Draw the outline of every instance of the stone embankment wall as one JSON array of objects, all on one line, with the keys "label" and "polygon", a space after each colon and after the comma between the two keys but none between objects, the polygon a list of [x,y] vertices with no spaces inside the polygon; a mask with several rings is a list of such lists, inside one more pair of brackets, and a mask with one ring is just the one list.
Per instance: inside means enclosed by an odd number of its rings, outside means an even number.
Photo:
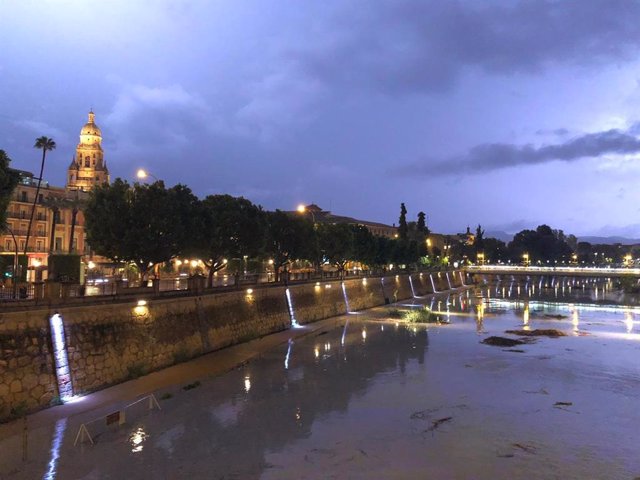
[{"label": "stone embankment wall", "polygon": [[[0,313],[0,420],[48,405],[59,396],[50,319],[56,313],[61,316],[64,327],[64,337],[73,392],[80,394],[100,389],[189,359],[228,346],[289,328],[291,321],[287,296],[291,299],[296,321],[303,324],[414,297],[433,292],[429,274],[413,274],[410,282],[408,275],[389,276],[381,278],[354,279],[339,281],[294,285],[288,287],[278,286],[176,298],[138,298],[120,303],[49,307],[36,307],[21,311]],[[440,281],[438,290],[449,288]]]}]

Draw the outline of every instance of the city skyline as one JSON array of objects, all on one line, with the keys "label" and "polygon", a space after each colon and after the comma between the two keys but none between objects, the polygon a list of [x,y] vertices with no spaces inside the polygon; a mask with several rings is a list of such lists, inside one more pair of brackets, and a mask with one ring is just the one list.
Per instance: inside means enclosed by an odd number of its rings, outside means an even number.
[{"label": "city skyline", "polygon": [[91,107],[96,112],[112,177],[134,181],[137,168],[145,168],[169,184],[184,183],[200,196],[215,193],[239,194],[269,209],[293,210],[298,203],[315,203],[328,210],[384,223],[397,223],[400,202],[406,203],[411,220],[421,210],[427,212],[432,229],[451,233],[481,223],[485,229],[513,232],[545,223],[575,234],[640,236],[634,174],[638,174],[640,85],[635,54],[640,46],[639,5],[623,1],[567,3],[542,2],[495,2],[480,7],[470,2],[369,4],[365,10],[347,1],[304,6],[294,2],[197,5],[175,2],[96,5],[67,0],[63,2],[0,2],[0,41],[9,47],[0,52],[0,89],[14,92],[0,99],[0,136],[15,168],[35,171],[40,159],[32,141],[43,134],[52,137],[59,147],[48,155],[44,178],[62,186],[77,143],[77,132]]}]

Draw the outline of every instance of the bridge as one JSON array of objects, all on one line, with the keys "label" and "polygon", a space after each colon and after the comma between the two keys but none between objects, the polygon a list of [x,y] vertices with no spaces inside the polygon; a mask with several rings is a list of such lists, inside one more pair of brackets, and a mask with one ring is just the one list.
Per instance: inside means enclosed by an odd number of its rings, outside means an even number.
[{"label": "bridge", "polygon": [[640,268],[595,267],[559,266],[532,266],[498,265],[475,265],[464,267],[468,274],[493,275],[536,276],[559,276],[582,277],[600,277],[613,278],[628,277],[633,278],[640,277]]}]

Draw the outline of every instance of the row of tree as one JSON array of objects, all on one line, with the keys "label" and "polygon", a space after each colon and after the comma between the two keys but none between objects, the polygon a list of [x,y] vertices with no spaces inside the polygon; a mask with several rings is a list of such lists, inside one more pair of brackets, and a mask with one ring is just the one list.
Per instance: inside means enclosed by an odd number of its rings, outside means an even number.
[{"label": "row of tree", "polygon": [[294,260],[304,260],[317,270],[328,263],[342,273],[350,262],[358,262],[371,268],[383,269],[389,264],[413,264],[426,254],[425,238],[428,232],[424,223],[424,213],[419,214],[417,222],[406,222],[406,209],[402,206],[400,238],[394,239],[373,235],[365,226],[349,224],[314,223],[308,216],[280,211],[266,211],[246,199],[223,195],[212,195],[200,200],[186,187],[180,184],[168,189],[161,180],[151,184],[130,184],[120,179],[109,185],[98,186],[92,190],[84,210],[87,240],[97,253],[118,261],[135,263],[145,278],[151,268],[176,257],[200,258],[206,264],[211,284],[214,273],[226,267],[228,259],[259,258],[271,260],[277,280]]},{"label": "row of tree", "polygon": [[478,225],[475,234],[475,241],[466,243],[456,243],[452,246],[450,256],[455,260],[476,262],[480,252],[483,256],[486,263],[526,263],[537,264],[558,263],[599,264],[615,264],[628,263],[640,257],[640,247],[626,246],[619,244],[593,244],[586,242],[581,242],[573,235],[565,235],[562,230],[556,230],[546,225],[540,225],[535,230],[527,229],[517,232],[508,244],[495,238],[485,238],[483,229]]}]

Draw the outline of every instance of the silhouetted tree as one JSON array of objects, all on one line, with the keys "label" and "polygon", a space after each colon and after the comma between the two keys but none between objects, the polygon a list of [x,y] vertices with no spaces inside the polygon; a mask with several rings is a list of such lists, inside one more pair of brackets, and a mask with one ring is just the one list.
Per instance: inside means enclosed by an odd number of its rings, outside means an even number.
[{"label": "silhouetted tree", "polygon": [[42,180],[47,150],[48,151],[53,151],[56,147],[56,142],[45,136],[43,136],[36,139],[34,146],[33,148],[42,149],[42,157],[40,170],[34,200],[32,207],[26,235],[24,253],[27,253],[31,230],[36,207],[38,200]]},{"label": "silhouetted tree", "polygon": [[195,215],[198,200],[186,186],[178,185],[167,189],[161,180],[147,186],[135,183],[132,187],[125,181],[117,178],[114,183],[97,186],[91,190],[85,211],[85,227],[88,241],[96,252],[112,259],[135,263],[145,280],[150,267],[169,260],[173,257],[182,253],[189,243],[188,238],[195,230]]},{"label": "silhouetted tree", "polygon": [[7,209],[13,192],[19,181],[19,176],[17,172],[9,167],[11,160],[5,152],[4,150],[0,150],[0,231],[3,231],[6,227]]},{"label": "silhouetted tree", "polygon": [[225,259],[230,260],[235,258],[252,257],[258,256],[263,247],[266,233],[266,219],[261,207],[255,205],[247,199],[225,195],[212,195],[207,197],[197,206],[200,222],[193,232],[187,248],[194,255],[202,259],[208,269],[208,286],[212,286],[214,273],[225,267]]},{"label": "silhouetted tree", "polygon": [[406,217],[407,211],[404,203],[401,203],[401,207],[399,220],[398,231],[398,235],[400,240],[406,240],[408,236],[408,229]]},{"label": "silhouetted tree", "polygon": [[273,212],[266,212],[267,228],[265,247],[265,253],[273,259],[273,263],[276,281],[280,281],[280,268],[286,273],[288,264],[296,259],[309,259],[313,254],[312,250],[315,242],[314,238],[315,234],[314,226],[312,221],[306,218],[297,216],[293,217],[282,211],[277,210]]}]

